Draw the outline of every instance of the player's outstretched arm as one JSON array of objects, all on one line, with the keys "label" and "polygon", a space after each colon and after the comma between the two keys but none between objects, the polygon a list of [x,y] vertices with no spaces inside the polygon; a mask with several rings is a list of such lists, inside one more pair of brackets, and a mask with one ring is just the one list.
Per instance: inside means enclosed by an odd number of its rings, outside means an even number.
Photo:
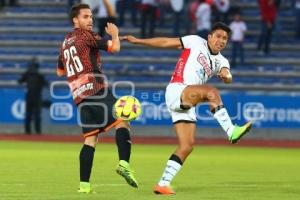
[{"label": "player's outstretched arm", "polygon": [[125,40],[129,42],[134,44],[138,44],[148,46],[162,48],[172,48],[181,49],[182,47],[182,45],[179,38],[175,38],[159,37],[154,38],[144,39],[137,38],[131,35],[129,35],[120,37],[122,39],[120,40]]},{"label": "player's outstretched arm", "polygon": [[221,69],[219,73],[218,72],[218,77],[222,79],[224,83],[231,83],[232,81],[232,76],[229,69],[225,67],[221,68]]},{"label": "player's outstretched arm", "polygon": [[116,25],[112,23],[107,23],[106,31],[112,38],[112,46],[110,52],[115,53],[119,52],[120,50],[120,43],[119,34],[118,36],[119,32],[119,31]]}]

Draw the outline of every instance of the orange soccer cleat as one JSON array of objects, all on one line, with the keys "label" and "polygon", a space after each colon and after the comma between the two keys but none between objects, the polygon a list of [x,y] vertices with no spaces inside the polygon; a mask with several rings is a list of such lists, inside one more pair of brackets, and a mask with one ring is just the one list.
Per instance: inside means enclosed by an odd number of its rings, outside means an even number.
[{"label": "orange soccer cleat", "polygon": [[167,195],[171,195],[175,194],[175,193],[171,187],[169,186],[161,186],[157,184],[154,188],[154,193],[156,194]]}]

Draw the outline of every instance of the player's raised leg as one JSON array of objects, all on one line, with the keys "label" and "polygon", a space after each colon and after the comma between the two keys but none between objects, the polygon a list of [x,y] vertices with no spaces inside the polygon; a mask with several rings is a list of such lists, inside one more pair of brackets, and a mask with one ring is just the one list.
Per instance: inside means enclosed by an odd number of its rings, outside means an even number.
[{"label": "player's raised leg", "polygon": [[178,145],[176,151],[171,155],[169,159],[159,182],[155,187],[154,189],[154,193],[158,194],[167,195],[175,194],[174,190],[170,187],[171,182],[176,175],[178,173],[186,158],[189,156],[193,149],[195,134],[196,130],[196,126],[194,122],[189,122],[185,121],[187,122],[179,122],[174,124],[178,140]]},{"label": "player's raised leg", "polygon": [[128,123],[126,122],[122,122],[115,126],[116,130],[116,133],[115,138],[118,150],[119,158],[119,163],[116,169],[116,172],[123,177],[129,185],[136,188],[138,187],[138,183],[133,174],[133,172],[131,168],[130,167],[129,163],[131,152],[131,144],[130,131],[130,127]]},{"label": "player's raised leg", "polygon": [[217,89],[209,85],[193,85],[185,88],[182,93],[181,99],[184,107],[190,107],[195,106],[199,103],[204,102],[209,102],[210,109],[214,116],[214,117],[219,123],[225,132],[226,132],[231,143],[235,143],[244,135],[251,129],[252,122],[249,122],[242,126],[233,125],[231,120],[227,112],[226,108],[224,108],[223,102]]}]

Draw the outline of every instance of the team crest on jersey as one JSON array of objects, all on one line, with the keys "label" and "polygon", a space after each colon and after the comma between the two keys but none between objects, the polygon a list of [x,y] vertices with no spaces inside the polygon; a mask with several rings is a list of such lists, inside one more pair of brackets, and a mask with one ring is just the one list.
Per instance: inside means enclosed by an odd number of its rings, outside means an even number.
[{"label": "team crest on jersey", "polygon": [[204,54],[202,53],[200,53],[197,58],[197,60],[202,66],[204,70],[207,75],[207,76],[211,76],[212,75],[212,71],[206,58]]}]

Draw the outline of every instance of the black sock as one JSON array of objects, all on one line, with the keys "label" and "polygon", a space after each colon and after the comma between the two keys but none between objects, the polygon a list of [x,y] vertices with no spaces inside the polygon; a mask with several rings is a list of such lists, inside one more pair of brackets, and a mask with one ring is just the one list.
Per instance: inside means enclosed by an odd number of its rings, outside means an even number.
[{"label": "black sock", "polygon": [[172,154],[170,158],[168,159],[174,161],[180,164],[180,165],[184,165],[183,164],[182,160],[177,156],[178,155]]},{"label": "black sock", "polygon": [[89,182],[90,177],[92,168],[93,161],[95,148],[91,146],[84,144],[81,150],[79,158],[80,162],[80,181],[83,182]]},{"label": "black sock", "polygon": [[211,110],[212,114],[215,114],[217,111],[222,109],[223,107],[224,109],[224,105],[220,105],[216,107]]},{"label": "black sock", "polygon": [[117,147],[118,148],[119,160],[124,160],[128,162],[129,162],[130,158],[131,150],[131,143],[129,130],[126,128],[120,128],[116,130],[116,134],[115,138]]}]

